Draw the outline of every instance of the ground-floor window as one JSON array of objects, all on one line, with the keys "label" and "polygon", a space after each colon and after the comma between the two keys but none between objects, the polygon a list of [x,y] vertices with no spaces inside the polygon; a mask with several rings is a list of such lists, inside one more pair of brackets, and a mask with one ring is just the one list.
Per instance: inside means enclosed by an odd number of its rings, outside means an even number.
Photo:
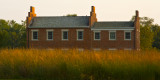
[{"label": "ground-floor window", "polygon": [[77,40],[83,40],[83,30],[77,30]]},{"label": "ground-floor window", "polygon": [[53,30],[47,30],[47,40],[53,40]]},{"label": "ground-floor window", "polygon": [[131,40],[131,31],[126,31],[125,30],[124,35],[125,40]]},{"label": "ground-floor window", "polygon": [[94,31],[94,40],[100,40],[101,39],[100,35],[100,31]]},{"label": "ground-floor window", "polygon": [[109,31],[109,40],[116,40],[116,31]]},{"label": "ground-floor window", "polygon": [[38,40],[38,30],[32,30],[32,40]]},{"label": "ground-floor window", "polygon": [[62,30],[62,40],[68,40],[68,30]]}]

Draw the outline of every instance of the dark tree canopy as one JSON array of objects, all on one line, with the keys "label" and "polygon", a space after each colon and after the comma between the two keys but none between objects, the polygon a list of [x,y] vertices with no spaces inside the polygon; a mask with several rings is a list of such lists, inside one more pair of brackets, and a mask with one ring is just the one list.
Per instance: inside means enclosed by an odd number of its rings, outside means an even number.
[{"label": "dark tree canopy", "polygon": [[74,17],[78,15],[76,14],[67,14],[66,16],[70,17]]},{"label": "dark tree canopy", "polygon": [[[141,39],[141,49],[152,49],[154,47],[160,49],[160,26],[158,24],[154,24],[154,19],[147,17],[140,17],[140,23],[141,37],[140,35]],[[136,20],[135,19],[135,16],[133,16],[131,20],[132,21]]]},{"label": "dark tree canopy", "polygon": [[25,23],[23,20],[22,24],[15,23],[17,22],[13,20],[9,21],[6,21],[1,19],[0,22],[0,48],[19,48],[26,47],[26,28]]}]

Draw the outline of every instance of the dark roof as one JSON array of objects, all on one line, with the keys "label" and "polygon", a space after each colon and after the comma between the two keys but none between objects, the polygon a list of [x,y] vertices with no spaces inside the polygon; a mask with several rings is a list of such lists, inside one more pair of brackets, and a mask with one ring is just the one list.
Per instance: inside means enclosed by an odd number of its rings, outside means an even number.
[{"label": "dark roof", "polygon": [[79,16],[73,17],[61,16],[59,17],[37,17],[33,18],[30,25],[29,24],[29,28],[88,28],[89,26],[89,16]]},{"label": "dark roof", "polygon": [[123,22],[95,22],[93,26],[93,28],[108,28],[113,27],[111,28],[116,27],[114,28],[123,27],[134,27],[134,22],[127,21],[129,22],[125,21]]}]

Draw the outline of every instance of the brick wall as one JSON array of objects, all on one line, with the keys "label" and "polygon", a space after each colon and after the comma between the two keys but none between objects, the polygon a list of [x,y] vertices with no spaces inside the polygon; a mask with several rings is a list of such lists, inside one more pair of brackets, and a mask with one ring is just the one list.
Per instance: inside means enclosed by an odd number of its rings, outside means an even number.
[{"label": "brick wall", "polygon": [[53,41],[47,41],[47,40],[46,36],[47,38],[46,32],[47,34],[46,30],[48,29],[37,29],[39,30],[38,33],[38,41],[32,41],[32,35],[31,37],[32,31],[30,30],[38,30],[36,29],[30,29],[29,32],[30,37],[29,38],[29,44],[30,44],[29,46],[33,48],[65,48],[63,49],[68,48],[81,48],[90,49],[90,36],[89,32],[90,34],[90,29],[83,29],[84,31],[84,39],[82,41],[78,41],[77,38],[77,29],[67,29],[69,30],[68,33],[68,39],[67,41],[63,41],[62,38],[62,32],[61,30],[63,29],[52,29],[54,30],[53,33]]},{"label": "brick wall", "polygon": [[93,50],[95,48],[107,49],[111,48],[115,48],[119,50],[122,50],[126,48],[127,50],[127,48],[130,49],[128,48],[134,49],[134,31],[131,32],[131,40],[124,40],[124,31],[120,30],[117,30],[116,33],[116,40],[109,40],[109,31],[103,31],[99,32],[101,33],[101,40],[99,40],[95,41],[94,38],[94,33],[92,30],[92,46]]},{"label": "brick wall", "polygon": [[[134,29],[131,33],[131,40],[124,40],[124,31],[120,30],[117,30],[116,33],[116,40],[112,41],[113,40],[109,40],[109,31],[101,31],[101,40],[99,41],[95,41],[94,38],[94,31],[91,31],[90,28],[86,28],[82,29],[84,30],[83,36],[84,36],[82,41],[78,41],[77,38],[77,31],[78,27],[77,29],[68,29],[68,41],[63,41],[62,38],[62,29],[52,29],[54,30],[53,33],[53,41],[47,41],[47,34],[46,30],[48,29],[29,29],[29,44],[30,48],[60,48],[67,49],[71,48],[88,49],[97,49],[95,48],[100,49],[105,49],[114,48],[122,50],[125,48],[130,48],[134,49]],[[38,41],[32,41],[32,30],[38,30]]]}]

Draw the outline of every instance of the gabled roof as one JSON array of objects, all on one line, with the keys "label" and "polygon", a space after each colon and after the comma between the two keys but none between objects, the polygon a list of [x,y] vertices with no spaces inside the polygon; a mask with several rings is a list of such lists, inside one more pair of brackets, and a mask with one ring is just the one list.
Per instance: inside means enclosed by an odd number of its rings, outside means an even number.
[{"label": "gabled roof", "polygon": [[89,16],[82,16],[70,17],[64,16],[61,16],[57,17],[34,17],[31,22],[29,26],[29,28],[89,28]]},{"label": "gabled roof", "polygon": [[92,28],[105,28],[103,29],[108,28],[126,28],[124,27],[129,28],[135,27],[134,26],[134,22],[128,21],[120,21],[122,22],[118,21],[119,22],[114,21],[112,22],[95,22]]}]

